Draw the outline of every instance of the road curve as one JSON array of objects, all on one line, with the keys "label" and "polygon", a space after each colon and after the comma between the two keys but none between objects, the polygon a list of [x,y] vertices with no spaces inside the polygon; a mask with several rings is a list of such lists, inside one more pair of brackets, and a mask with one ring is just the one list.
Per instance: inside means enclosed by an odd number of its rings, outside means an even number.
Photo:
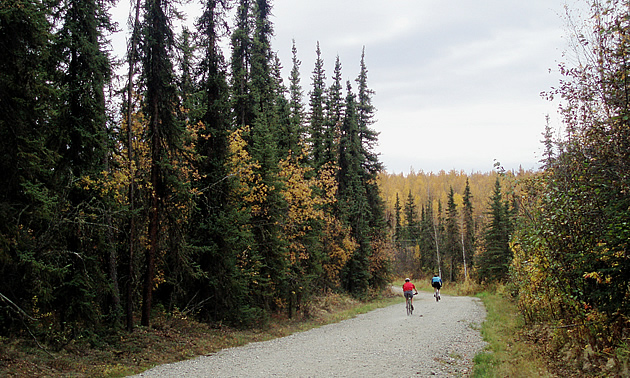
[{"label": "road curve", "polygon": [[470,297],[444,296],[438,304],[431,294],[422,292],[414,298],[415,312],[407,317],[404,303],[376,310],[339,323],[328,325],[286,337],[263,342],[252,343],[242,347],[226,349],[214,354],[176,363],[158,366],[141,374],[136,377],[349,377],[369,376],[373,377],[466,376],[471,373],[472,359],[485,345],[479,332],[480,326],[486,315],[485,309],[479,299]]}]

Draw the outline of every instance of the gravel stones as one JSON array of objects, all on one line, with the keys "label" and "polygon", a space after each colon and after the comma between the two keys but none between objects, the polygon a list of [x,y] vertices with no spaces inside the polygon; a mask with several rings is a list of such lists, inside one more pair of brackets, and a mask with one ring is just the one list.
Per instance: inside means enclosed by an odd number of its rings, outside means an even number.
[{"label": "gravel stones", "polygon": [[353,377],[359,376],[390,377],[445,376],[451,377],[468,376],[472,369],[472,358],[485,347],[479,329],[487,314],[480,299],[470,297],[442,296],[442,301],[436,302],[431,293],[420,292],[414,299],[415,312],[407,317],[404,303],[376,310],[339,323],[328,325],[282,338],[224,350],[215,354],[176,363],[158,366],[143,373],[137,377]]}]

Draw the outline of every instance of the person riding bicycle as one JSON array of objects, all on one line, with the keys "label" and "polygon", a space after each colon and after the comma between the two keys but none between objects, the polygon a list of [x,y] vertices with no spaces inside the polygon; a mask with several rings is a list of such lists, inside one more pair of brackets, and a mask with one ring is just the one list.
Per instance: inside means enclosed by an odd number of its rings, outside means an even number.
[{"label": "person riding bicycle", "polygon": [[436,298],[440,296],[440,292],[439,292],[443,284],[441,279],[438,274],[434,274],[434,275],[431,280],[431,285],[435,290],[434,297],[436,297]]},{"label": "person riding bicycle", "polygon": [[405,298],[410,300],[412,311],[413,309],[413,301],[414,291],[416,295],[417,294],[418,294],[417,290],[414,284],[410,282],[410,278],[406,278],[402,288],[404,293]]}]

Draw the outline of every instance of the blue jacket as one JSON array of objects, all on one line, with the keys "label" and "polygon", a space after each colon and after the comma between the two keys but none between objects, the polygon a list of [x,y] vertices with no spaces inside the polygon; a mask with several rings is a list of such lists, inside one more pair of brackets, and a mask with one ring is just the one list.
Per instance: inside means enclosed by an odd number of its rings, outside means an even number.
[{"label": "blue jacket", "polygon": [[439,282],[440,284],[441,285],[442,285],[442,281],[440,277],[433,277],[432,279],[432,283]]}]

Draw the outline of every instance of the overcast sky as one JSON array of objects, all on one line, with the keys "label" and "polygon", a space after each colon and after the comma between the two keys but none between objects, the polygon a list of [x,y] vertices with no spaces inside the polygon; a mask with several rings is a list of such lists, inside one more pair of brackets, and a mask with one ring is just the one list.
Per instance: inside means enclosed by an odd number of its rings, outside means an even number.
[{"label": "overcast sky", "polygon": [[[332,75],[336,56],[340,56],[344,81],[357,78],[362,48],[365,47],[369,86],[376,92],[372,102],[377,109],[375,128],[380,134],[377,152],[389,173],[409,173],[411,169],[418,171],[463,170],[468,173],[492,171],[496,159],[507,169],[538,169],[546,113],[552,117],[552,127],[560,129],[556,104],[543,99],[539,94],[558,84],[558,66],[566,49],[566,24],[563,17],[565,0],[272,0],[275,37],[272,48],[277,51],[285,70],[285,79],[291,67],[291,45],[295,38],[301,65],[302,85],[306,95],[310,89],[316,44],[319,40],[327,77]],[[195,11],[190,11],[189,19],[196,19]]]}]

